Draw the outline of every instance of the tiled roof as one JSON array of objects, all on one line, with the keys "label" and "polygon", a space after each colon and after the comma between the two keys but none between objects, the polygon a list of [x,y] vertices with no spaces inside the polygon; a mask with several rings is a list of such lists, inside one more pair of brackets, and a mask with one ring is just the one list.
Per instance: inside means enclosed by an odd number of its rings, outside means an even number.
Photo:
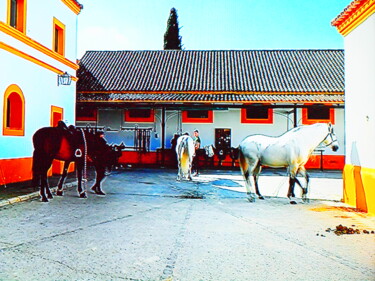
[{"label": "tiled roof", "polygon": [[344,94],[190,94],[192,93],[186,94],[183,93],[179,94],[154,94],[140,93],[142,94],[120,93],[97,94],[89,93],[77,93],[77,102],[140,102],[169,103],[173,102],[214,103],[291,103],[344,103]]},{"label": "tiled roof", "polygon": [[369,17],[375,13],[375,0],[355,0],[350,3],[331,23],[332,25],[336,27],[339,32],[344,36],[348,35],[348,34]]},{"label": "tiled roof", "polygon": [[354,0],[330,23],[334,26],[338,26],[339,25],[346,20],[362,6],[367,2],[371,2],[368,0]]},{"label": "tiled roof", "polygon": [[[120,98],[137,99],[131,92],[142,92],[146,94],[152,92],[166,93],[177,92],[194,92],[198,93],[249,92],[266,94],[271,93],[344,93],[344,50],[260,50],[238,51],[176,51],[170,50],[166,51],[87,51],[79,63],[77,93],[93,92],[100,93],[120,92],[127,95]],[[245,95],[235,98],[248,99]],[[178,97],[167,95],[173,100]],[[161,95],[159,99],[167,99]],[[194,99],[200,97],[194,95]]]}]

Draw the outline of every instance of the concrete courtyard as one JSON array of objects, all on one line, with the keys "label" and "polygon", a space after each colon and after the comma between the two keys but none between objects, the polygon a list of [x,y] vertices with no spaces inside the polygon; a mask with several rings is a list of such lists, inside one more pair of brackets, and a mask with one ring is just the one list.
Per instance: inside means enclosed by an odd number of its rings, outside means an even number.
[{"label": "concrete courtyard", "polygon": [[[89,192],[87,199],[79,199],[74,186],[67,189],[64,197],[56,197],[48,203],[41,203],[38,198],[0,208],[0,280],[237,280],[375,280],[375,235],[362,232],[375,230],[375,218],[356,211],[340,202],[342,195],[342,179],[339,173],[312,173],[310,203],[302,203],[299,198],[296,205],[291,205],[285,196],[288,181],[283,172],[265,171],[260,180],[260,188],[266,199],[251,203],[247,202],[240,171],[204,171],[192,181],[176,182],[176,169],[121,169],[112,173],[103,184],[107,196],[98,196]],[[329,230],[341,225],[360,229],[361,234],[338,236]]]}]

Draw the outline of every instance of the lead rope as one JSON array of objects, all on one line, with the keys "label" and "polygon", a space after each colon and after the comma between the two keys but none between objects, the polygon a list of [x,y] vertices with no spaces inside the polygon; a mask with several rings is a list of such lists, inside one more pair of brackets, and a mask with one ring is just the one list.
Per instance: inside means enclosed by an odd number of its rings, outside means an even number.
[{"label": "lead rope", "polygon": [[82,193],[86,192],[87,182],[87,144],[85,134],[82,128],[80,129],[83,137],[84,145],[84,161],[83,178],[83,191],[79,194],[84,194]]}]

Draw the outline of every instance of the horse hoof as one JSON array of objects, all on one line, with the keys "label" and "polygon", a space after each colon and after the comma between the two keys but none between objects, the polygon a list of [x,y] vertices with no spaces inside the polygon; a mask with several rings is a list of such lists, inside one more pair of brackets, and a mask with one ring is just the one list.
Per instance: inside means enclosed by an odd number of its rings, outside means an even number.
[{"label": "horse hoof", "polygon": [[53,199],[53,195],[52,194],[48,194],[47,197],[49,199]]},{"label": "horse hoof", "polygon": [[255,198],[251,197],[248,197],[247,200],[251,203],[255,202]]},{"label": "horse hoof", "polygon": [[101,190],[99,190],[94,192],[98,195],[107,195]]},{"label": "horse hoof", "polygon": [[45,198],[41,198],[41,202],[49,202],[49,200],[48,199],[44,197]]},{"label": "horse hoof", "polygon": [[311,201],[307,198],[302,198],[302,200],[304,203],[308,203]]},{"label": "horse hoof", "polygon": [[291,203],[290,204],[294,205],[298,203],[297,202],[293,200],[289,202]]},{"label": "horse hoof", "polygon": [[56,192],[56,196],[63,196],[63,191],[61,191],[57,190]]},{"label": "horse hoof", "polygon": [[266,199],[262,196],[257,197],[262,200]]},{"label": "horse hoof", "polygon": [[82,198],[87,198],[86,192],[84,192],[80,194],[79,197]]}]

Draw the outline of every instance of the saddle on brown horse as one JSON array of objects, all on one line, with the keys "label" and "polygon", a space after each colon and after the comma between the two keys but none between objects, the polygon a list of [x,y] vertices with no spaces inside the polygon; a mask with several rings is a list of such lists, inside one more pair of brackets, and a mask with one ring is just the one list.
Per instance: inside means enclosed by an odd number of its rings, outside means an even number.
[{"label": "saddle on brown horse", "polygon": [[96,171],[96,181],[91,189],[97,194],[101,195],[105,195],[100,186],[101,182],[105,176],[105,170],[114,164],[121,155],[121,150],[115,150],[101,137],[103,133],[90,129],[79,129],[73,126],[67,127],[65,123],[60,121],[57,127],[45,127],[38,130],[33,136],[33,143],[34,147],[33,158],[33,185],[40,185],[40,192],[42,201],[46,202],[53,197],[49,188],[47,178],[47,172],[50,167],[54,159],[64,161],[64,167],[63,172],[58,184],[58,189],[56,195],[63,196],[63,184],[67,175],[67,171],[70,163],[75,161],[78,181],[78,188],[79,197],[86,198],[86,191],[82,189],[82,173],[86,168],[88,160],[92,163]]}]

